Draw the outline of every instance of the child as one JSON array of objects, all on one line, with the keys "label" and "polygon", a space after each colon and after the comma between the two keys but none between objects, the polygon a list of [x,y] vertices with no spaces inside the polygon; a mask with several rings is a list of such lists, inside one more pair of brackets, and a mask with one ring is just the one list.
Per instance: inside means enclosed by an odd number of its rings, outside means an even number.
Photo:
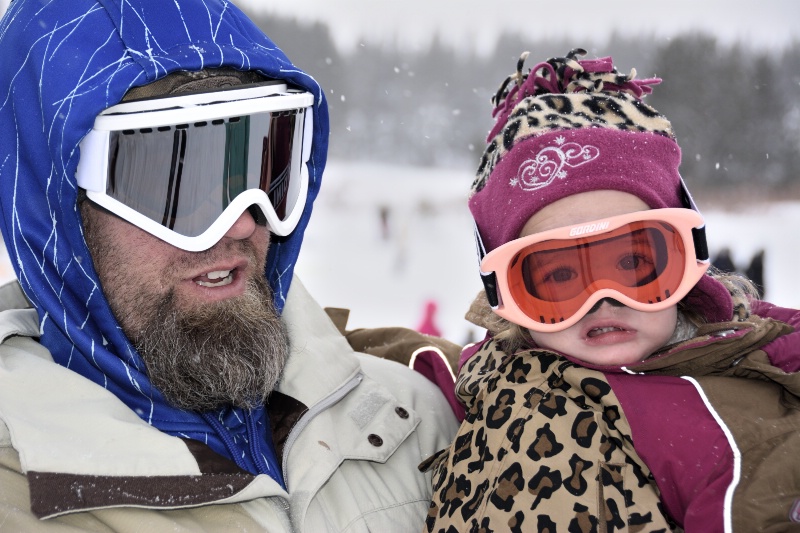
[{"label": "child", "polygon": [[668,120],[640,99],[660,79],[638,80],[618,73],[608,58],[578,61],[578,50],[522,72],[523,57],[494,99],[496,122],[474,184],[469,205],[475,220],[486,295],[479,297],[467,317],[488,329],[487,340],[465,350],[456,388],[468,414],[452,444],[419,467],[433,472],[433,497],[426,525],[428,531],[684,531],[691,532],[800,530],[800,339],[793,326],[800,324],[800,313],[758,301],[743,278],[709,273],[703,221],[679,175],[680,152]]}]

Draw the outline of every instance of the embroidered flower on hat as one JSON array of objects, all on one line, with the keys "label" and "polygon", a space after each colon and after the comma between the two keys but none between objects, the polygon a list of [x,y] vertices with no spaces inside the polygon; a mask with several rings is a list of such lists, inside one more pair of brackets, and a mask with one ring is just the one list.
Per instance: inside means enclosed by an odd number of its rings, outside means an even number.
[{"label": "embroidered flower on hat", "polygon": [[555,146],[544,146],[533,158],[525,160],[519,168],[516,176],[509,181],[511,186],[519,186],[526,191],[534,191],[547,186],[557,178],[562,179],[568,176],[567,168],[574,168],[593,161],[599,156],[600,152],[597,147],[590,145],[583,145],[573,142],[566,143],[563,136],[559,136],[554,141]]}]

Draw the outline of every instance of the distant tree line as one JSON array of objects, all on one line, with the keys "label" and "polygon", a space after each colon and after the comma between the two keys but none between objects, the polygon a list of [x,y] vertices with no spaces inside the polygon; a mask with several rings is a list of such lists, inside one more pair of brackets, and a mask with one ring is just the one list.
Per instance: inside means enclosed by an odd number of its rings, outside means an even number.
[{"label": "distant tree line", "polygon": [[511,73],[522,50],[531,52],[525,69],[548,57],[562,56],[574,46],[589,50],[588,57],[612,55],[619,69],[626,72],[635,67],[639,78],[658,76],[664,79],[645,100],[671,119],[683,151],[682,172],[695,187],[715,189],[724,184],[738,184],[777,191],[800,182],[800,41],[769,53],[741,45],[722,45],[713,36],[691,32],[669,40],[650,41],[612,35],[606,43],[554,41],[514,34],[503,35],[489,53],[477,54],[451,48],[436,38],[425,52],[410,52],[366,42],[345,54],[336,49],[326,24],[303,24],[294,20],[251,14],[264,31],[302,68],[315,76],[327,93],[331,118],[330,157],[417,165],[474,168],[483,149],[486,135],[492,124],[490,98],[506,75]]}]

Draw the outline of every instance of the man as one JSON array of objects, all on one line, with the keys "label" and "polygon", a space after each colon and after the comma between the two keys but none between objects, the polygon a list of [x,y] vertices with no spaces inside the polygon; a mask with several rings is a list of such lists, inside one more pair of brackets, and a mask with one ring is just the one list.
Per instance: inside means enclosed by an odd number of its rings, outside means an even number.
[{"label": "man", "polygon": [[[419,462],[447,444],[457,425],[453,412],[435,384],[399,364],[354,352],[340,331],[291,275],[325,165],[329,119],[323,93],[314,80],[294,66],[237,8],[223,0],[14,0],[0,25],[0,226],[23,293],[4,288],[0,328],[0,530],[159,531],[419,531],[430,498],[430,479],[417,470]],[[415,353],[442,353],[413,339]],[[411,353],[389,354],[407,360]]]}]

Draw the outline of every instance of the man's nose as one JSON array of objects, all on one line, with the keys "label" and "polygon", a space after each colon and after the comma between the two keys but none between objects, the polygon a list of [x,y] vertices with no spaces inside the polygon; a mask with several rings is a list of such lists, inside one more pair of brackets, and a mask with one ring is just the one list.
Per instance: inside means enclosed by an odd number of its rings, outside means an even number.
[{"label": "man's nose", "polygon": [[223,237],[238,240],[248,239],[254,232],[256,227],[256,223],[249,210],[245,210],[239,217],[226,233]]}]

